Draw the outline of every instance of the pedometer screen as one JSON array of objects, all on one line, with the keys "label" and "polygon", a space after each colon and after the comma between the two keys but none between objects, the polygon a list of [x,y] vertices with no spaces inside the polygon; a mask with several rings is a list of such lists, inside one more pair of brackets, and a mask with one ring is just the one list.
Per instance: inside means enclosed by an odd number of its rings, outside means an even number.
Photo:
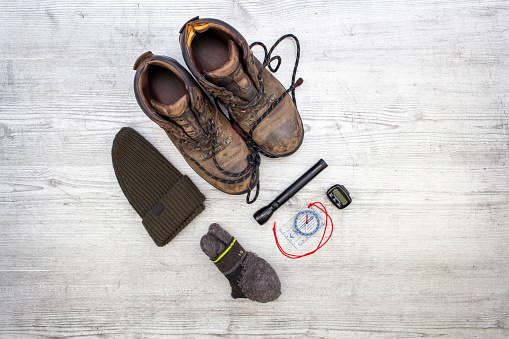
[{"label": "pedometer screen", "polygon": [[340,204],[346,205],[348,202],[338,189],[334,189],[332,192],[339,200],[342,203]]}]

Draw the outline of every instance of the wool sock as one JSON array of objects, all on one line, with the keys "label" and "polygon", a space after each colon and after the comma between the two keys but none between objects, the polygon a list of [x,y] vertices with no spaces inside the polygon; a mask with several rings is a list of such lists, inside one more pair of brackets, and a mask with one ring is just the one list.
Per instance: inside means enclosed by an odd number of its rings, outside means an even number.
[{"label": "wool sock", "polygon": [[214,223],[210,226],[207,234],[202,237],[201,242],[201,246],[202,250],[226,277],[231,285],[233,298],[246,298],[263,303],[276,300],[281,295],[281,283],[274,269],[263,259],[251,252],[246,252],[239,242],[219,225]]}]

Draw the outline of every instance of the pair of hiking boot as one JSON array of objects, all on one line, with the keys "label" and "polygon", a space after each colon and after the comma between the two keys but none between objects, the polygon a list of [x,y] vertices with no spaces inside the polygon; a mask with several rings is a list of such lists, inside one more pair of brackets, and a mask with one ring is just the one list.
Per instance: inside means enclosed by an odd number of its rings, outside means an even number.
[{"label": "pair of hiking boot", "polygon": [[[249,46],[244,37],[231,26],[219,20],[196,17],[186,22],[180,31],[180,43],[184,59],[191,74],[171,57],[153,55],[150,51],[142,54],[135,63],[134,93],[139,104],[146,115],[164,129],[171,140],[194,170],[217,189],[229,194],[239,194],[248,193],[247,200],[249,204],[258,197],[260,153],[269,157],[283,157],[293,154],[301,145],[304,133],[301,119],[295,104],[294,89],[302,83],[301,79],[295,81],[295,74],[299,59],[299,46],[297,38],[290,34],[281,37],[269,51],[262,43],[256,42]],[[288,37],[293,38],[297,44],[297,54],[291,86],[286,90],[271,73],[277,71],[281,62],[280,56],[272,56],[272,52],[279,42]],[[250,51],[254,45],[262,46],[266,54],[262,63]],[[256,187],[256,196],[250,202],[250,193]],[[228,118],[221,110],[219,104],[228,110]],[[274,61],[278,61],[274,68],[270,63]],[[213,103],[205,91],[214,99]]]}]

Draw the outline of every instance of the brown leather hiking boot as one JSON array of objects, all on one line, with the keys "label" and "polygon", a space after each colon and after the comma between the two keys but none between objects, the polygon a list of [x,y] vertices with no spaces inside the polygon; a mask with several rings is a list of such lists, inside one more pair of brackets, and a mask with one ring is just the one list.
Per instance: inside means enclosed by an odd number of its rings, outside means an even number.
[{"label": "brown leather hiking boot", "polygon": [[167,57],[154,55],[150,52],[146,52],[138,58],[134,66],[136,73],[134,81],[134,90],[137,101],[146,115],[164,129],[171,140],[192,168],[202,177],[216,188],[226,193],[233,194],[249,193],[258,183],[259,156],[253,147],[248,147],[244,141],[234,130],[226,118],[211,102],[189,73],[176,61]]},{"label": "brown leather hiking boot", "polygon": [[[184,59],[191,72],[201,85],[229,111],[230,119],[237,123],[247,136],[256,143],[262,154],[273,157],[287,156],[295,152],[301,145],[304,133],[301,119],[295,104],[294,89],[302,83],[302,79],[294,80],[300,52],[298,41],[292,34],[282,36],[268,52],[265,46],[259,42],[251,44],[263,46],[265,53],[263,65],[254,57],[247,42],[241,34],[223,21],[212,19],[200,19],[196,17],[187,22],[180,31],[180,43]],[[272,52],[282,39],[292,37],[297,44],[297,56],[291,86],[287,91],[280,83],[265,67],[274,72],[278,70],[281,60],[279,56],[271,57]],[[273,69],[269,61],[279,60],[277,66]]]}]

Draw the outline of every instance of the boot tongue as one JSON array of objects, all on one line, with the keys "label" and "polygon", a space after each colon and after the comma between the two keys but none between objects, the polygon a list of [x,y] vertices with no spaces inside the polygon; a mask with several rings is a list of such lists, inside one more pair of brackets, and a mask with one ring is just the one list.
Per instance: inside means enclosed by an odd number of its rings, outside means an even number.
[{"label": "boot tongue", "polygon": [[200,141],[204,139],[206,135],[204,131],[193,112],[189,107],[187,95],[183,95],[178,101],[173,104],[165,104],[153,99],[149,100],[151,104],[160,115],[169,118],[169,120],[179,125],[188,136],[195,141]]},{"label": "boot tongue", "polygon": [[215,70],[206,73],[206,78],[213,83],[217,85],[225,88],[244,101],[251,101],[257,93],[257,91],[250,78],[245,72],[242,64],[239,59],[239,52],[238,47],[232,39],[228,40],[229,53],[229,57],[225,64]]}]

